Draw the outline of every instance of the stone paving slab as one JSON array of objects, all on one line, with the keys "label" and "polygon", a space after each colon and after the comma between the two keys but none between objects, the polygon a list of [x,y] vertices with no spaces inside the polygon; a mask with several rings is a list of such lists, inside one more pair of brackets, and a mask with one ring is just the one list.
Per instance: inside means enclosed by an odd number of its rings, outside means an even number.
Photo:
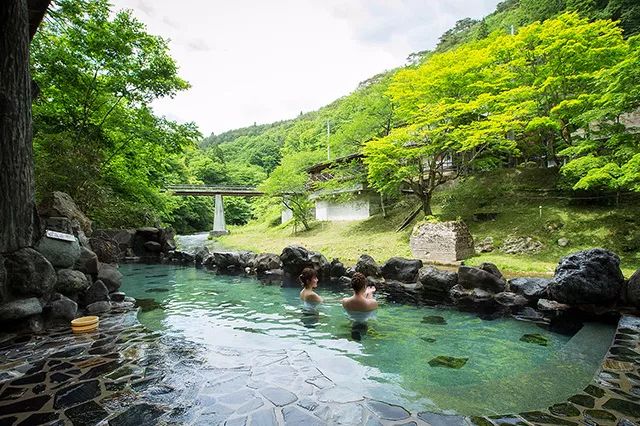
[{"label": "stone paving slab", "polygon": [[[103,315],[98,332],[75,336],[65,327],[40,335],[0,335],[0,426],[24,424],[124,426],[129,425],[322,425],[327,424],[468,426],[515,425],[634,425],[640,418],[640,319],[626,315],[620,320],[614,341],[593,382],[581,392],[555,405],[531,412],[488,417],[468,417],[421,412],[413,413],[398,405],[366,397],[344,385],[338,385],[302,350],[243,350],[243,362],[238,361],[239,352],[236,348],[210,347],[148,331],[137,322],[136,312]],[[206,360],[212,351],[222,362],[216,367]]]}]

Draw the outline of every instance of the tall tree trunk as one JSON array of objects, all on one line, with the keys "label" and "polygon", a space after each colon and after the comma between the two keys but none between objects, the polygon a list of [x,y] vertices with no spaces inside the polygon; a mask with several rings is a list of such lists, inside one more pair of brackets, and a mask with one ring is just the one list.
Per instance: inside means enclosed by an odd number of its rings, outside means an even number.
[{"label": "tall tree trunk", "polygon": [[431,201],[431,193],[424,193],[422,197],[421,198],[423,212],[424,212],[426,216],[431,216],[433,215],[432,210],[430,205]]},{"label": "tall tree trunk", "polygon": [[29,65],[29,14],[26,0],[3,0],[0,4],[0,28],[2,32],[0,39],[0,253],[10,252],[32,244],[34,220],[34,181],[32,143],[31,84]]}]

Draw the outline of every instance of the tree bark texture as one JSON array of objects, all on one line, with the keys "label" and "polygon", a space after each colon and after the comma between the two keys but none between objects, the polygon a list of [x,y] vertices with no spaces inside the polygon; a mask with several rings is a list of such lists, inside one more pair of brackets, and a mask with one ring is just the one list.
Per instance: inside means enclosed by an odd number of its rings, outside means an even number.
[{"label": "tree bark texture", "polygon": [[10,252],[32,245],[35,201],[34,196],[34,179],[32,141],[31,91],[31,83],[29,67],[29,18],[27,0],[1,0],[0,5],[0,253]]}]

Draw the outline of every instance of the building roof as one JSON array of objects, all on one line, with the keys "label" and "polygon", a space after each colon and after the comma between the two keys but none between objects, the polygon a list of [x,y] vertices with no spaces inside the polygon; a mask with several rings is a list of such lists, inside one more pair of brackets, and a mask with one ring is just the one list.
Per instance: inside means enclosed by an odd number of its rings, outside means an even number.
[{"label": "building roof", "polygon": [[306,171],[311,174],[316,174],[320,172],[337,164],[347,162],[352,160],[364,158],[364,154],[360,153],[356,153],[341,157],[340,157],[313,165],[307,168]]}]

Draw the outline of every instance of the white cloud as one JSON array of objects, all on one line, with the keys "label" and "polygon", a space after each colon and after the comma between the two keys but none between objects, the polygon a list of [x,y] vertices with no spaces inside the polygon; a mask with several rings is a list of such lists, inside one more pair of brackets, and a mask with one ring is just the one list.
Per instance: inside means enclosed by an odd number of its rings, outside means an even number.
[{"label": "white cloud", "polygon": [[146,24],[149,32],[171,39],[170,46],[172,55],[179,65],[181,76],[190,82],[192,87],[174,98],[158,100],[153,104],[157,112],[184,121],[195,121],[205,135],[257,123],[264,123],[295,117],[302,111],[314,110],[354,90],[359,82],[382,71],[402,65],[409,53],[434,47],[440,35],[458,20],[466,17],[479,18],[493,10],[499,0],[279,0],[261,1],[257,0],[213,1],[184,0],[178,3],[172,0],[114,0],[115,8],[132,8],[135,16]]}]

